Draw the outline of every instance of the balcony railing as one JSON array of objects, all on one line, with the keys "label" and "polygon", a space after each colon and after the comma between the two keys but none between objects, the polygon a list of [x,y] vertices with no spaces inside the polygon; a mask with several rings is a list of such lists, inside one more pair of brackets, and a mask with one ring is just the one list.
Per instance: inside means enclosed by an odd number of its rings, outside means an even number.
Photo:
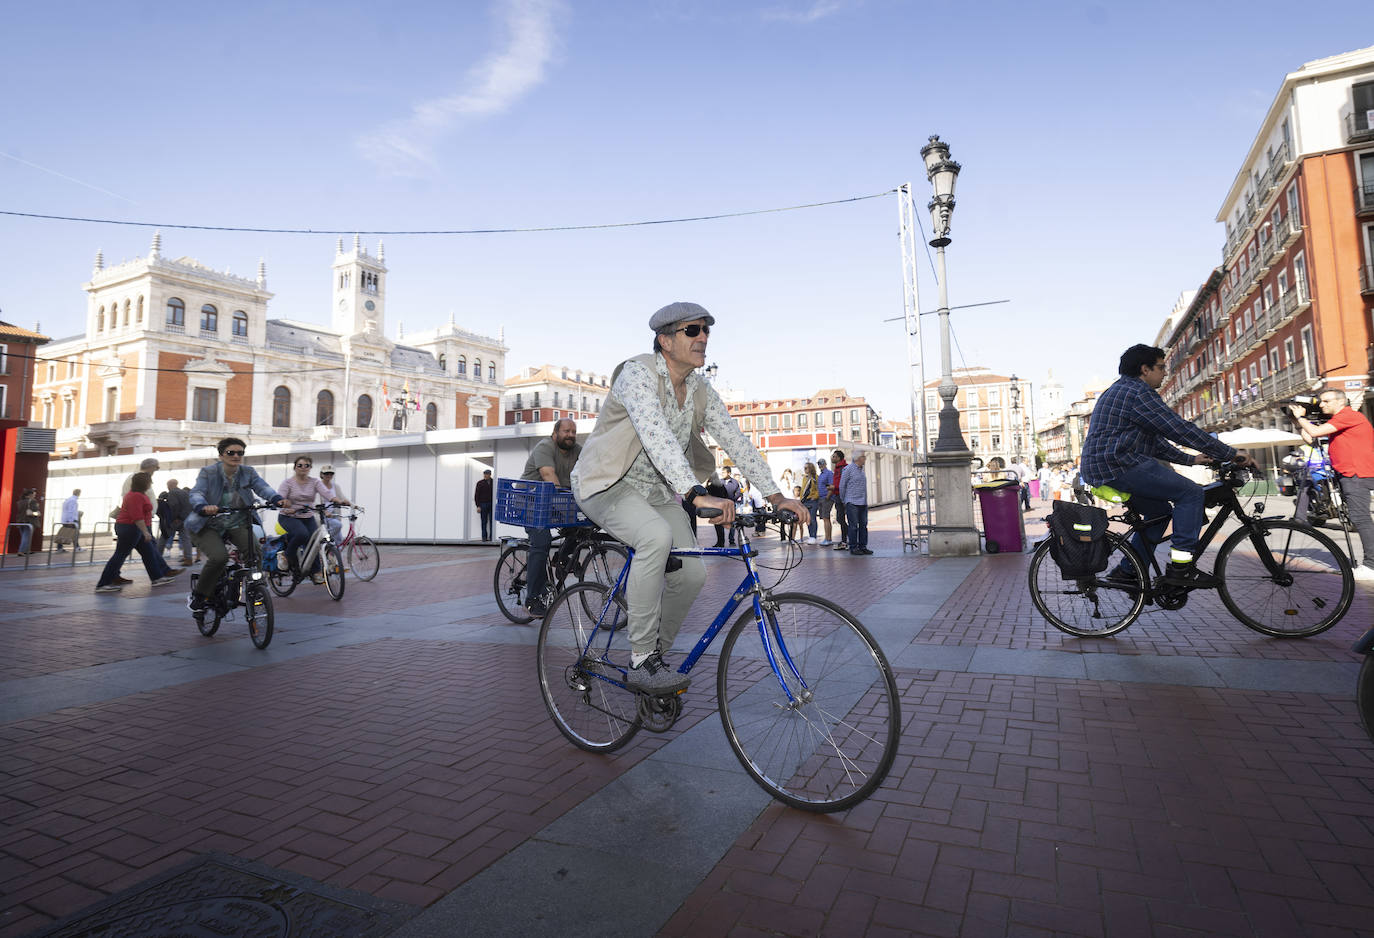
[{"label": "balcony railing", "polygon": [[1360,287],[1362,295],[1368,295],[1374,293],[1374,265],[1367,265],[1359,269]]},{"label": "balcony railing", "polygon": [[1292,242],[1302,230],[1299,218],[1291,212],[1280,221],[1273,233],[1273,241],[1277,249],[1282,249]]},{"label": "balcony railing", "polygon": [[175,334],[184,334],[185,332],[184,324],[170,321],[165,323],[165,331]]}]

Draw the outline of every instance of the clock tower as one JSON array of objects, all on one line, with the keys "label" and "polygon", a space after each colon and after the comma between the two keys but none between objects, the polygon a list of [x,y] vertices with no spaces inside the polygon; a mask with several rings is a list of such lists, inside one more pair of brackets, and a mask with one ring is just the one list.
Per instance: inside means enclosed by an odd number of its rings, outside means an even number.
[{"label": "clock tower", "polygon": [[339,238],[333,268],[333,329],[343,337],[371,331],[379,335],[385,334],[384,316],[386,275],[384,245],[379,241],[377,256],[373,257],[362,248],[359,236],[355,235],[351,252],[345,254],[343,240]]}]

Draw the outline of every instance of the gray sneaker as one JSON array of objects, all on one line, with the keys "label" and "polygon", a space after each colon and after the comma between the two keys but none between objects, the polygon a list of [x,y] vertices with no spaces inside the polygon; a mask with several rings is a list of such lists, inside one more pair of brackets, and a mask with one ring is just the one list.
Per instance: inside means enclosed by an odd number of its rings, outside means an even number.
[{"label": "gray sneaker", "polygon": [[655,696],[670,695],[684,690],[690,685],[690,678],[669,669],[658,652],[653,652],[641,665],[629,667],[626,678],[626,686],[630,689]]}]

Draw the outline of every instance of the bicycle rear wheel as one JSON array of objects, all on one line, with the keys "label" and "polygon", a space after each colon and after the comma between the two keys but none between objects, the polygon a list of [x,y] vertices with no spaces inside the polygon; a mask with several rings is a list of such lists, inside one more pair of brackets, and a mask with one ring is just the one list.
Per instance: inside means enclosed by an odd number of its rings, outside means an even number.
[{"label": "bicycle rear wheel", "polygon": [[343,561],[337,547],[332,544],[328,544],[323,549],[320,561],[327,591],[335,601],[341,600],[345,587],[345,579]]},{"label": "bicycle rear wheel", "polygon": [[252,642],[258,649],[265,649],[271,642],[274,632],[274,611],[271,593],[259,582],[248,582],[245,588],[245,617]]},{"label": "bicycle rear wheel", "polygon": [[269,584],[272,592],[279,596],[284,598],[290,595],[297,585],[297,581],[292,573],[288,571],[283,571],[273,568],[266,571]]},{"label": "bicycle rear wheel", "polygon": [[347,552],[348,568],[359,580],[370,581],[377,575],[380,565],[380,556],[378,546],[367,536],[356,536],[348,545]]},{"label": "bicycle rear wheel", "polygon": [[[577,584],[559,595],[542,621],[537,642],[537,664],[541,695],[553,721],[563,735],[578,747],[591,752],[610,752],[623,746],[641,728],[637,695],[623,686],[624,668],[629,665],[630,651],[625,624],[627,612],[620,599],[607,605],[608,590],[599,584]],[[597,626],[604,607],[605,615]]]},{"label": "bicycle rear wheel", "polygon": [[762,647],[739,641],[745,635],[760,637],[760,626],[751,607],[739,616],[721,649],[717,677],[718,704],[727,739],[746,772],[776,799],[800,809],[827,813],[851,807],[868,797],[884,780],[896,755],[901,727],[899,698],[895,678],[880,648],[862,625],[839,606],[812,594],[777,594],[763,600],[766,624],[782,678],[770,666]]},{"label": "bicycle rear wheel", "polygon": [[1267,635],[1284,638],[1310,637],[1329,629],[1347,613],[1354,596],[1354,578],[1350,563],[1329,536],[1306,525],[1282,519],[1251,522],[1253,530],[1243,527],[1232,534],[1218,551],[1215,574],[1221,599],[1234,616],[1250,628]]},{"label": "bicycle rear wheel", "polygon": [[515,543],[500,554],[493,578],[494,591],[501,611],[511,621],[520,624],[529,623],[534,617],[525,610],[528,545]]},{"label": "bicycle rear wheel", "polygon": [[1088,577],[1065,579],[1051,553],[1049,540],[1037,545],[1028,570],[1028,585],[1033,604],[1043,617],[1060,630],[1079,637],[1106,637],[1124,630],[1137,619],[1144,605],[1146,574],[1142,561],[1121,535],[1109,531],[1106,536],[1110,544],[1107,569],[1101,573]]}]

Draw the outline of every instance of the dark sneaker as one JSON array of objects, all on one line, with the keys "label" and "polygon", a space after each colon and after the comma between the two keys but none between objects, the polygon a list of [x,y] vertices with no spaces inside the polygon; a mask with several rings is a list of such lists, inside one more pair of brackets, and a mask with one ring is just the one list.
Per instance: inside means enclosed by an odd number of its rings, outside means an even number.
[{"label": "dark sneaker", "polygon": [[118,592],[122,590],[122,586],[116,583],[111,583],[107,584],[99,585],[95,588],[95,592]]},{"label": "dark sneaker", "polygon": [[543,601],[539,599],[532,599],[526,605],[526,610],[536,618],[542,619],[547,614],[547,609]]},{"label": "dark sneaker", "polygon": [[191,594],[187,604],[187,608],[194,612],[199,612],[207,609],[207,603],[206,599],[198,594]]},{"label": "dark sneaker", "polygon": [[132,584],[133,580],[123,577],[122,575],[115,578],[114,582],[120,585],[128,585]]},{"label": "dark sneaker", "polygon": [[160,586],[167,585],[174,582],[175,578],[176,577],[168,575],[163,577],[158,578],[151,581],[151,585],[155,587]]},{"label": "dark sneaker", "polygon": [[1162,579],[1165,584],[1176,587],[1182,587],[1188,589],[1213,588],[1217,585],[1215,578],[1210,574],[1197,570],[1195,563],[1176,563],[1170,562]]},{"label": "dark sneaker", "polygon": [[655,696],[670,695],[684,690],[690,685],[690,678],[669,669],[658,652],[654,652],[640,665],[629,668],[626,677],[627,688]]}]

